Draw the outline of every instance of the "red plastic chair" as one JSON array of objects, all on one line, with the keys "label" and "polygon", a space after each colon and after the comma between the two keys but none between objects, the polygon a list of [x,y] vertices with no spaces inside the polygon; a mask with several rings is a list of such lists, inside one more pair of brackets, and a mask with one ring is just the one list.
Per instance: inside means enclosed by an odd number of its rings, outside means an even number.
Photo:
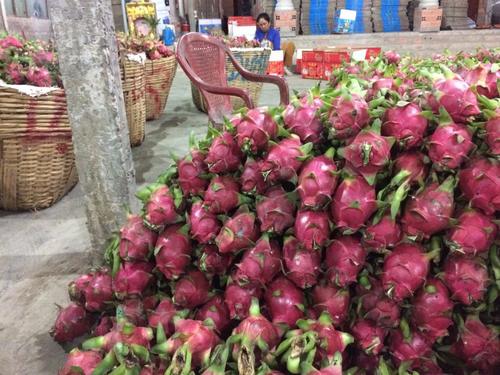
[{"label": "red plastic chair", "polygon": [[229,116],[233,111],[230,96],[236,96],[242,98],[248,108],[254,108],[254,103],[246,90],[228,86],[225,64],[225,53],[229,56],[231,61],[242,77],[250,81],[276,84],[279,88],[280,94],[280,105],[287,105],[289,101],[289,92],[287,82],[280,77],[256,74],[249,71],[242,67],[232,54],[229,48],[216,38],[203,34],[194,32],[183,35],[178,42],[176,56],[179,64],[195,86],[199,89],[205,101],[210,121],[215,124],[222,124],[225,116]]}]

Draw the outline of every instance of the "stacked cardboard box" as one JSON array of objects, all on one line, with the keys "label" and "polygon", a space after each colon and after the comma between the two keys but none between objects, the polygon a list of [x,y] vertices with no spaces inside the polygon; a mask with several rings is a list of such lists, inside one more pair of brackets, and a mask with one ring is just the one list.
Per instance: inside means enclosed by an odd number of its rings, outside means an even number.
[{"label": "stacked cardboard box", "polygon": [[345,9],[352,10],[356,11],[356,20],[354,24],[354,28],[353,32],[358,33],[369,33],[373,32],[372,13],[373,0],[337,0],[337,4],[336,6],[337,10],[341,9]]},{"label": "stacked cardboard box", "polygon": [[309,35],[324,34],[331,34],[333,27],[333,23],[336,7],[336,2],[327,0],[302,0],[300,16],[300,23],[303,34]]},{"label": "stacked cardboard box", "polygon": [[467,17],[468,11],[468,0],[442,0],[441,5],[443,9],[443,26],[448,27],[454,30],[461,29],[465,29],[470,28],[472,21]]},{"label": "stacked cardboard box", "polygon": [[442,16],[443,12],[442,8],[438,7],[434,7],[430,8],[416,8],[414,12],[413,30],[417,32],[435,32],[439,31],[442,23]]},{"label": "stacked cardboard box", "polygon": [[[276,4],[276,0],[253,0],[252,3],[252,14],[255,19],[259,14],[264,12],[269,14],[271,18],[273,18]],[[295,10],[299,12],[301,0],[292,0],[293,5]]]},{"label": "stacked cardboard box", "polygon": [[298,18],[297,11],[293,10],[288,10],[286,11],[275,11],[274,13],[273,22],[274,28],[280,31],[280,36],[283,37],[296,36],[298,32]]},{"label": "stacked cardboard box", "polygon": [[373,0],[373,11],[372,15],[374,28],[374,32],[391,32],[406,31],[410,30],[410,24],[408,16],[408,7],[410,0]]}]

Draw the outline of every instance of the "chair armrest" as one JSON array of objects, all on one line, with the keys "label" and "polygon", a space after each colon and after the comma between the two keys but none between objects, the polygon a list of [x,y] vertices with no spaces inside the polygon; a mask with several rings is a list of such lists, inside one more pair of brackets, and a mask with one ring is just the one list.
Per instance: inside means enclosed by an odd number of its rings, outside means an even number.
[{"label": "chair armrest", "polygon": [[230,50],[226,49],[226,52],[229,56],[232,62],[236,69],[242,76],[244,78],[250,81],[268,83],[274,84],[278,86],[280,93],[280,104],[284,106],[289,105],[289,90],[287,82],[283,78],[275,76],[258,74],[251,72],[246,69],[235,59]]},{"label": "chair armrest", "polygon": [[246,106],[250,109],[254,108],[254,104],[251,98],[246,90],[240,88],[234,87],[225,87],[209,85],[201,81],[197,80],[198,87],[212,94],[225,95],[236,96],[241,98],[245,102]]}]

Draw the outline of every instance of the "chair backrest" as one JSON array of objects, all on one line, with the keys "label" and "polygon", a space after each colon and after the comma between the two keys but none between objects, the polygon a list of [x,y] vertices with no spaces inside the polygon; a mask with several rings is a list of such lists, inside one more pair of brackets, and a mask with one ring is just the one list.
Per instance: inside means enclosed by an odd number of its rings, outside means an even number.
[{"label": "chair backrest", "polygon": [[226,95],[211,94],[204,90],[199,86],[200,82],[215,86],[224,87],[228,87],[226,71],[226,47],[217,39],[207,35],[193,32],[183,35],[178,42],[177,51],[177,60],[194,85],[199,89],[206,103],[209,116],[213,121],[218,121],[232,112],[232,106],[230,96]]}]

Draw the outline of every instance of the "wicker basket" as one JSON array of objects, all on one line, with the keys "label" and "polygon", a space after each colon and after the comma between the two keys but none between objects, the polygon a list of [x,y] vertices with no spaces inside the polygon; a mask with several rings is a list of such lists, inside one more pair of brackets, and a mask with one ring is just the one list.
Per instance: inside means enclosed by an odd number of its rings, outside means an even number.
[{"label": "wicker basket", "polygon": [[175,56],[172,56],[155,60],[147,60],[145,64],[146,103],[146,119],[149,120],[158,119],[164,111],[172,83],[176,72],[177,64]]},{"label": "wicker basket", "polygon": [[[261,74],[265,74],[267,68],[271,50],[262,48],[235,48],[230,50],[238,62],[246,69],[254,73]],[[245,79],[238,73],[227,55],[226,55],[226,73],[229,86],[236,87],[248,90],[254,104],[258,104],[263,83],[257,82],[252,82]],[[200,92],[191,82],[191,89],[193,102],[199,111],[206,112],[206,108]],[[242,99],[234,97],[230,97],[235,110],[240,108],[245,105]]]},{"label": "wicker basket", "polygon": [[123,58],[121,62],[121,72],[122,84],[129,134],[130,142],[132,146],[138,146],[143,142],[145,135],[146,109],[145,100],[145,85],[144,64],[134,60]]},{"label": "wicker basket", "polygon": [[38,209],[47,208],[62,198],[77,182],[77,176],[71,136],[71,129],[68,121],[66,100],[64,90],[57,89],[40,96],[32,96],[24,94],[13,88],[0,87],[0,208],[13,211]]}]

